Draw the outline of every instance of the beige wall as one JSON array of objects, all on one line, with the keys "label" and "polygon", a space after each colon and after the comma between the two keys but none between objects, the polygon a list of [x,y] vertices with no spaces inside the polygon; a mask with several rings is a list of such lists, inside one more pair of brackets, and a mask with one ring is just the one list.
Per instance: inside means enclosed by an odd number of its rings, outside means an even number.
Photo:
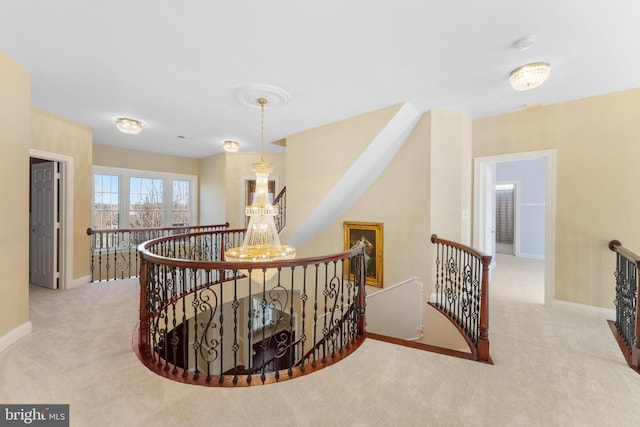
[{"label": "beige wall", "polygon": [[640,89],[632,90],[531,109],[479,120],[473,121],[473,157],[551,149],[557,149],[555,298],[576,303],[612,308],[614,296],[614,255],[606,246],[611,239],[618,239],[630,250],[640,254],[640,222],[638,218],[640,207],[637,186],[640,181],[640,169],[636,160],[640,154]]},{"label": "beige wall", "polygon": [[50,153],[73,157],[73,243],[73,267],[72,278],[66,278],[69,286],[69,280],[83,279],[90,275],[89,238],[86,233],[86,229],[91,226],[92,186],[92,169],[91,165],[92,153],[92,132],[90,128],[67,119],[36,108],[32,108],[31,123],[30,148]]},{"label": "beige wall", "polygon": [[0,180],[0,189],[3,201],[0,205],[0,216],[3,225],[0,229],[0,270],[2,274],[0,281],[0,344],[4,335],[27,323],[29,319],[28,301],[29,265],[29,199],[29,136],[31,109],[30,102],[30,76],[28,72],[0,51],[0,144],[1,148],[0,165],[4,179]]},{"label": "beige wall", "polygon": [[199,217],[202,224],[220,224],[227,221],[226,212],[226,203],[225,162],[226,157],[236,153],[224,153],[204,158],[200,160],[199,195]]},{"label": "beige wall", "polygon": [[[384,286],[388,287],[403,280],[415,276],[426,282],[430,274],[430,266],[423,259],[430,257],[430,246],[428,242],[430,217],[429,204],[429,164],[428,123],[423,117],[408,140],[391,163],[372,185],[341,215],[320,233],[298,250],[298,257],[304,257],[335,253],[343,250],[343,221],[356,221],[379,222],[384,224],[384,279]],[[296,230],[368,145],[391,119],[401,106],[397,105],[290,136],[287,140],[287,195],[288,199],[287,228],[290,234]],[[368,292],[375,292],[377,288],[370,288]]]},{"label": "beige wall", "polygon": [[200,163],[198,159],[163,154],[97,144],[94,144],[92,161],[95,166],[115,167],[128,169],[154,171],[190,175],[199,175],[199,171]]},{"label": "beige wall", "polygon": [[441,238],[458,242],[469,245],[471,236],[470,230],[471,194],[471,172],[472,168],[471,155],[471,121],[465,112],[453,110],[433,110],[427,113],[430,127],[431,166],[430,184],[431,188],[431,229]]}]

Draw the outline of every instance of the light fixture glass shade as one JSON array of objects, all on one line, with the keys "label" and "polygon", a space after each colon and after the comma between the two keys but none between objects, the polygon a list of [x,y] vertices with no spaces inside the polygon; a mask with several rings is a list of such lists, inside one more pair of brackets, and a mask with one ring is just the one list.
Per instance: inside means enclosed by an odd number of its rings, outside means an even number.
[{"label": "light fixture glass shade", "polygon": [[[245,213],[249,218],[249,222],[242,246],[229,249],[225,253],[225,260],[233,262],[267,262],[291,259],[295,257],[297,251],[294,247],[281,244],[275,222],[274,217],[278,214],[279,208],[272,205],[269,199],[268,188],[269,174],[273,169],[271,164],[264,162],[263,147],[260,162],[252,164],[256,177],[255,195],[252,205],[246,206]],[[251,271],[239,269],[239,271],[248,276],[256,283],[265,283],[277,273],[277,269],[269,268],[265,269],[255,269]],[[265,99],[261,98],[257,100],[262,108],[262,118],[264,113]],[[264,146],[263,125],[261,125],[261,139],[262,147]]]},{"label": "light fixture glass shade", "polygon": [[240,145],[237,141],[227,140],[223,142],[223,149],[227,152],[236,152],[240,149]]},{"label": "light fixture glass shade", "polygon": [[116,120],[116,125],[119,131],[123,133],[128,134],[135,135],[140,133],[142,129],[142,122],[138,120],[130,118],[122,117],[118,117]]},{"label": "light fixture glass shade", "polygon": [[537,62],[535,63],[527,64],[517,68],[512,71],[509,78],[511,85],[514,89],[519,91],[533,89],[543,84],[547,79],[550,73],[550,65],[545,62]]}]

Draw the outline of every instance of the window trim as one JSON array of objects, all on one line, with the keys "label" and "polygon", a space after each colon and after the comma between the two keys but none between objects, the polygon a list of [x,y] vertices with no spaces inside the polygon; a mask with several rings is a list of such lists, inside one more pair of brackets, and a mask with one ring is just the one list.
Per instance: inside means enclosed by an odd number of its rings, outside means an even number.
[{"label": "window trim", "polygon": [[198,219],[196,209],[198,205],[198,175],[192,175],[167,172],[133,169],[101,166],[93,166],[92,171],[92,222],[93,218],[95,195],[95,175],[115,175],[119,176],[119,216],[122,220],[119,224],[119,228],[125,229],[130,227],[129,219],[130,205],[129,181],[130,177],[150,178],[157,179],[163,179],[163,202],[164,207],[163,214],[163,227],[170,227],[173,225],[167,223],[171,217],[173,202],[172,194],[173,188],[173,180],[189,181],[191,184],[190,215],[192,220],[190,225],[198,225]]}]

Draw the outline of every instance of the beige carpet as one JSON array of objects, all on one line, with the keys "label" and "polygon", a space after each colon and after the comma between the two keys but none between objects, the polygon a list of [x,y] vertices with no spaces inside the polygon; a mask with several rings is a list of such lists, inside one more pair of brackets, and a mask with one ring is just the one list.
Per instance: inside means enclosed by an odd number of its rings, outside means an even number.
[{"label": "beige carpet", "polygon": [[34,332],[0,353],[0,403],[70,403],[71,426],[467,426],[636,426],[640,417],[640,376],[627,367],[604,319],[548,309],[535,301],[536,292],[541,293],[541,261],[521,268],[514,257],[501,262],[500,255],[492,282],[490,337],[494,367],[380,342],[367,340],[354,354],[335,365],[302,378],[271,385],[237,389],[208,388],[179,384],[156,376],[139,363],[131,349],[131,334],[136,323],[138,290],[135,281],[90,285],[66,291],[52,291],[34,287],[31,292],[31,316]]}]

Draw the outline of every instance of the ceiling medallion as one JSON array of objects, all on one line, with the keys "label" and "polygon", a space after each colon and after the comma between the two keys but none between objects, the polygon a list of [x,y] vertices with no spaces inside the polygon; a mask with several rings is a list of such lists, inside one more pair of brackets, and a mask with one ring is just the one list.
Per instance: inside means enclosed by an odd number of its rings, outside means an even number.
[{"label": "ceiling medallion", "polygon": [[[233,94],[237,100],[246,106],[254,108],[264,108],[267,104],[271,107],[283,105],[289,103],[290,95],[285,90],[275,86],[264,84],[249,84],[234,89]],[[255,101],[258,99],[262,99],[266,100],[266,105],[261,105]]]}]

